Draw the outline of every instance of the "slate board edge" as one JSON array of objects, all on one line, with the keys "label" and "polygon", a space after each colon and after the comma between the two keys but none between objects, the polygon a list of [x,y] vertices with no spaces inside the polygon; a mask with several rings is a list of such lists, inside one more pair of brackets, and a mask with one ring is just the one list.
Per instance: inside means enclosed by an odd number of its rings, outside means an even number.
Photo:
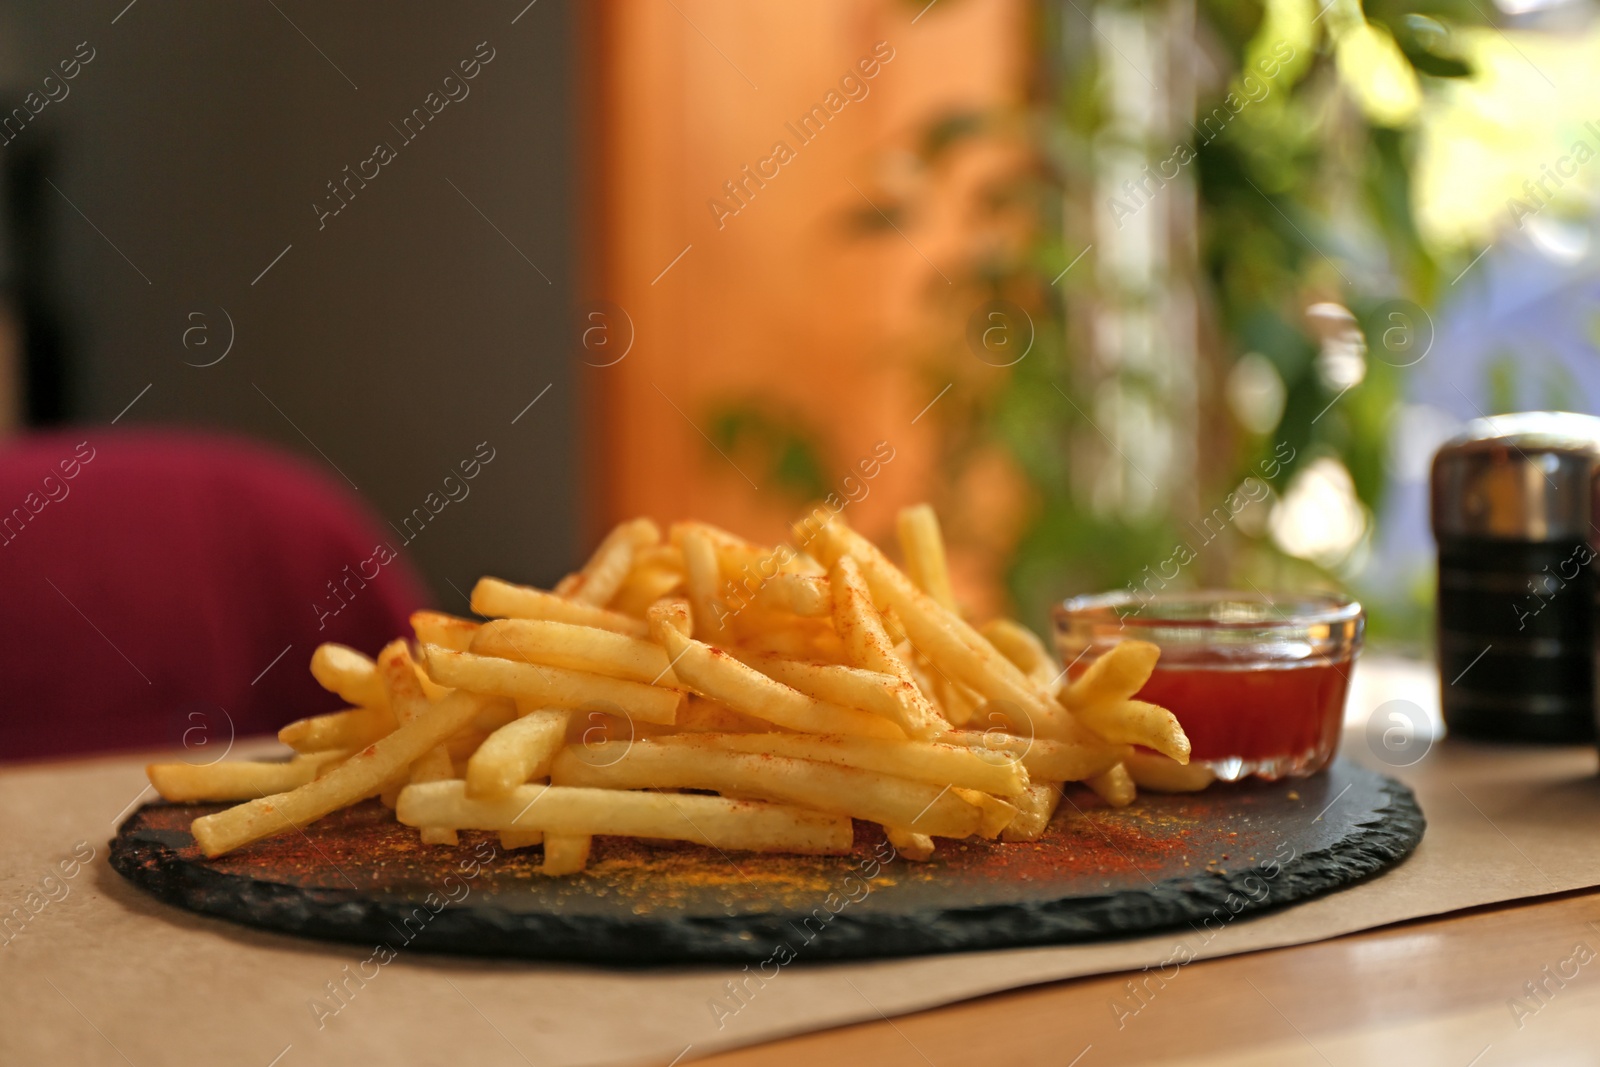
[{"label": "slate board edge", "polygon": [[419,904],[377,900],[349,890],[311,890],[224,873],[182,857],[164,844],[130,838],[123,832],[144,809],[131,814],[110,843],[110,863],[123,877],[165,902],[244,925],[325,940],[374,945],[383,941],[410,950],[473,956],[634,966],[695,963],[756,963],[770,959],[781,941],[791,946],[798,961],[882,958],[1109,940],[1200,924],[1207,918],[1266,911],[1360,881],[1401,862],[1420,842],[1426,822],[1410,788],[1385,776],[1378,787],[1387,799],[1362,826],[1367,833],[1298,856],[1268,883],[1269,893],[1257,903],[1263,878],[1256,865],[1224,873],[1202,872],[1145,889],[1047,901],[930,910],[914,915],[881,915],[847,907],[830,917],[822,934],[800,925],[805,913],[704,917],[604,917],[510,912],[495,907],[443,908],[409,943],[396,936]]}]

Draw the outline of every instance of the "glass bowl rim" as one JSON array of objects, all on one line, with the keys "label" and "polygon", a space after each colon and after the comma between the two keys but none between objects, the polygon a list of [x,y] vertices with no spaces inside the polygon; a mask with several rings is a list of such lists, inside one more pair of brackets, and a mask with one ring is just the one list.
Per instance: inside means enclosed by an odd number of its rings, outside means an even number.
[{"label": "glass bowl rim", "polygon": [[[1114,622],[1123,627],[1136,626],[1206,630],[1292,630],[1309,626],[1341,623],[1362,619],[1364,612],[1359,600],[1346,594],[1320,591],[1278,594],[1215,589],[1163,593],[1144,596],[1125,590],[1069,597],[1056,605],[1052,612],[1057,622],[1084,621]],[[1175,604],[1209,605],[1225,602],[1250,603],[1280,610],[1275,617],[1229,620],[1206,617],[1175,617],[1160,610]],[[1117,608],[1134,607],[1134,611],[1119,615]]]}]

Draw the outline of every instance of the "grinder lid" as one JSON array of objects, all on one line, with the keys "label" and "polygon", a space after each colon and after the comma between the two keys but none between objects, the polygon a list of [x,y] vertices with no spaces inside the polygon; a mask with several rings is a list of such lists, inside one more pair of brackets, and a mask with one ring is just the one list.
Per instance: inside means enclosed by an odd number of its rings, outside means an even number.
[{"label": "grinder lid", "polygon": [[1464,432],[1445,444],[1433,458],[1431,484],[1431,518],[1435,538],[1482,538],[1529,542],[1588,540],[1591,530],[1592,480],[1600,469],[1600,418],[1570,412],[1524,412],[1477,419],[1468,424]]}]

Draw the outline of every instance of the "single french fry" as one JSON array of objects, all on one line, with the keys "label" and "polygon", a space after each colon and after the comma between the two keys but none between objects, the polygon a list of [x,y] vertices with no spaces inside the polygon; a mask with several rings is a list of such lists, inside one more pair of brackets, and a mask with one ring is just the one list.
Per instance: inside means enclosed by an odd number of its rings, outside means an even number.
[{"label": "single french fry", "polygon": [[842,554],[830,568],[828,584],[833,598],[833,623],[847,654],[854,665],[888,675],[905,684],[896,694],[904,701],[896,704],[896,720],[909,737],[931,738],[948,731],[950,725],[918,688],[906,664],[896,653],[856,561]]},{"label": "single french fry", "polygon": [[1146,746],[1181,764],[1188,764],[1191,748],[1190,743],[1173,713],[1159,706],[1136,700],[1094,702],[1076,710],[1076,719],[1085,728],[1110,742]]},{"label": "single french fry", "polygon": [[726,620],[729,611],[718,594],[721,577],[716,551],[709,538],[700,530],[692,528],[683,533],[680,543],[685,563],[685,583],[692,610],[693,636],[717,645],[727,644],[730,638]]},{"label": "single french fry", "polygon": [[1160,654],[1159,646],[1149,642],[1131,639],[1118,642],[1093,661],[1083,673],[1069,684],[1061,695],[1061,703],[1074,712],[1093,704],[1122,702],[1133,699],[1146,683],[1154,670]]},{"label": "single french fry", "polygon": [[458,651],[465,651],[469,646],[473,636],[481,624],[474,621],[435,611],[422,610],[413,613],[410,617],[411,626],[418,642],[432,644]]},{"label": "single french fry", "polygon": [[468,761],[466,792],[469,797],[501,796],[532,778],[548,776],[550,764],[556,753],[566,742],[569,712],[561,709],[545,709],[519,718],[496,731],[484,740]]},{"label": "single french fry", "polygon": [[593,838],[589,835],[551,834],[545,836],[543,843],[544,850],[540,873],[547,876],[561,876],[580,873],[588,863]]},{"label": "single french fry", "polygon": [[411,785],[401,793],[397,810],[399,821],[411,826],[438,825],[461,829],[535,831],[572,835],[613,835],[686,841],[725,850],[748,850],[835,854],[850,850],[854,830],[849,818],[790,806],[699,795],[523,784],[504,797],[483,800],[465,797],[463,781]]},{"label": "single french fry", "polygon": [[1217,779],[1215,773],[1203,763],[1182,764],[1163,755],[1135,750],[1124,759],[1123,764],[1139,788],[1162,793],[1182,793],[1202,791]]},{"label": "single french fry", "polygon": [[1013,735],[998,730],[974,731],[952,731],[939,739],[944,743],[965,745],[980,751],[986,759],[999,763],[1018,762],[1026,769],[1029,779],[1035,781],[1082,781],[1106,773],[1124,760],[1131,750],[1128,746],[1106,743],[1094,738],[1078,741],[1062,741]]},{"label": "single french fry", "polygon": [[576,708],[592,703],[612,705],[629,716],[644,722],[671,725],[683,696],[681,691],[579,671],[456,652],[433,646],[423,646],[425,669],[437,683],[477,693],[504,696],[543,707]]},{"label": "single french fry", "polygon": [[1035,685],[1048,692],[1050,686],[1058,684],[1063,673],[1038,636],[1030,629],[1011,619],[997,618],[984,624],[979,631],[1002,654],[1026,674]]},{"label": "single french fry", "polygon": [[918,833],[891,826],[883,826],[887,839],[898,857],[917,862],[924,862],[932,858],[936,847],[933,838],[926,834]]},{"label": "single french fry", "polygon": [[902,508],[897,514],[897,533],[909,576],[916,586],[947,610],[958,612],[949,574],[945,546],[939,522],[931,506],[925,503]]},{"label": "single french fry", "polygon": [[847,554],[857,562],[875,601],[893,610],[915,648],[946,676],[968,685],[990,700],[1010,702],[1023,710],[1032,721],[1035,734],[1052,737],[1066,732],[1068,715],[1045,697],[1029,679],[966,622],[921,591],[872,544],[835,520],[822,526],[811,540],[811,547],[830,565]]},{"label": "single french fry", "polygon": [[856,768],[773,755],[725,751],[653,740],[564,749],[552,766],[551,779],[554,784],[616,789],[668,788],[714,790],[848,816],[938,836],[965,837],[979,831],[985,813],[950,789]]},{"label": "single french fry", "polygon": [[385,703],[380,702],[379,706],[354,708],[296,720],[281,728],[277,735],[279,741],[301,753],[359,749],[392,732],[396,725],[395,718]]},{"label": "single french fry", "polygon": [[487,617],[534,619],[565,622],[604,629],[640,637],[646,636],[648,629],[644,622],[621,613],[564,598],[549,592],[484,576],[475,584],[471,598],[472,611]]},{"label": "single french fry", "polygon": [[660,530],[649,519],[639,518],[620,523],[610,531],[580,571],[565,578],[554,590],[557,595],[599,607],[605,606],[614,596],[628,575],[636,553],[641,549],[658,544],[660,540]]},{"label": "single french fry", "polygon": [[1001,833],[1001,840],[1007,842],[1024,842],[1037,840],[1045,833],[1061,799],[1061,782],[1041,782],[1029,786],[1025,793],[1012,801],[1018,808],[1018,814]]},{"label": "single french fry", "polygon": [[677,684],[665,651],[658,645],[644,639],[597,628],[544,620],[507,620],[488,621],[478,631],[469,650],[473,654],[583,671],[623,679],[672,687]]},{"label": "single french fry", "polygon": [[359,652],[346,646],[330,642],[319,645],[314,652],[311,661],[311,671],[318,683],[352,705],[360,707],[382,707],[384,697],[373,660]]},{"label": "single french fry", "polygon": [[843,706],[861,709],[902,724],[913,713],[904,706],[912,698],[908,690],[915,688],[914,684],[885,673],[841,664],[820,664],[791,659],[766,653],[752,652],[742,648],[729,650],[731,655],[765,675],[815,698]]},{"label": "single french fry", "polygon": [[146,771],[150,783],[165,800],[188,803],[248,800],[272,793],[284,792],[312,781],[325,766],[348,755],[345,751],[330,750],[306,754],[299,754],[286,761],[222,761],[205,765],[192,765],[183,762],[147,764]]},{"label": "single french fry", "polygon": [[1018,806],[982,791],[952,787],[952,791],[966,801],[979,809],[982,814],[978,832],[980,836],[993,840],[1011,823],[1018,813]]},{"label": "single french fry", "polygon": [[1136,799],[1137,791],[1136,784],[1124,765],[1120,763],[1103,774],[1083,780],[1102,800],[1114,807],[1128,806]]},{"label": "single french fry", "polygon": [[480,699],[467,694],[455,694],[430,707],[427,712],[358,752],[330,773],[293,790],[264,797],[194,820],[190,830],[207,857],[219,856],[256,840],[308,824],[336,810],[379,793],[422,755],[471,722],[481,709]]},{"label": "single french fry", "polygon": [[763,675],[719,649],[680,634],[666,615],[653,609],[654,638],[666,649],[680,682],[703,697],[719,702],[734,710],[794,730],[812,733],[830,733],[877,737],[905,737],[904,732],[892,722],[871,713],[824,702]]},{"label": "single french fry", "polygon": [[654,740],[661,746],[692,751],[707,750],[763,754],[848,766],[938,786],[960,787],[1001,796],[1014,796],[1022,793],[1030,780],[1020,760],[997,759],[979,749],[934,742],[784,733],[780,734],[700,733],[662,737]]}]

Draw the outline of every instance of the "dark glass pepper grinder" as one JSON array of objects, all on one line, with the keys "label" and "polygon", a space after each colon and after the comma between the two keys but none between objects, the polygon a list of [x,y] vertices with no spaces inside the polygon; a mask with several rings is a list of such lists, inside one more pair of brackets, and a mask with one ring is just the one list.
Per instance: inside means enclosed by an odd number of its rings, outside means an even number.
[{"label": "dark glass pepper grinder", "polygon": [[1595,474],[1600,473],[1600,418],[1564,412],[1525,412],[1476,420],[1434,456],[1431,484],[1431,520],[1438,547],[1438,656],[1443,714],[1449,730],[1463,736],[1502,741],[1577,742],[1595,738],[1595,553],[1591,545]]}]

